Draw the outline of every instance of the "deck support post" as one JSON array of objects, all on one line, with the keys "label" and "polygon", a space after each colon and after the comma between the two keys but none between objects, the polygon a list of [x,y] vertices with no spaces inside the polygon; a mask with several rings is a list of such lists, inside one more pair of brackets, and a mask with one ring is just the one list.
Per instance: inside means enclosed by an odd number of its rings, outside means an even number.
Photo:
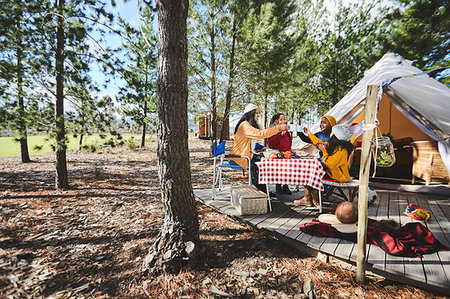
[{"label": "deck support post", "polygon": [[373,135],[373,130],[375,127],[375,117],[376,113],[378,85],[369,85],[367,91],[364,119],[361,156],[361,160],[359,176],[358,208],[358,218],[357,241],[357,270],[356,281],[359,283],[365,283],[366,252],[367,228],[368,218],[368,188],[371,157],[371,142]]}]

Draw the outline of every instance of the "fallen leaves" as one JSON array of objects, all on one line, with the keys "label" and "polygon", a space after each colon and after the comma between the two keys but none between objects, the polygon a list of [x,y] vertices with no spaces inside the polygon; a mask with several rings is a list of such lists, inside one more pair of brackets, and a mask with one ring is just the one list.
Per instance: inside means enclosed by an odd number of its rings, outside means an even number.
[{"label": "fallen leaves", "polygon": [[[311,294],[323,298],[419,298],[433,295],[416,288],[393,284],[379,278],[361,287],[352,280],[353,272],[319,262],[315,258],[302,256],[298,251],[212,210],[198,203],[202,259],[197,269],[188,269],[176,275],[162,275],[155,277],[144,277],[141,270],[142,262],[158,233],[164,217],[160,196],[155,141],[144,150],[99,154],[86,154],[68,153],[69,180],[73,188],[65,191],[54,190],[54,155],[33,156],[36,163],[21,164],[19,158],[0,159],[1,168],[0,183],[0,297],[21,298],[112,298],[202,298],[225,297],[260,298],[308,298]],[[212,160],[209,156],[209,141],[190,139],[190,154],[193,188],[211,188]],[[245,181],[245,177],[238,174],[234,177],[228,175],[226,180]]]}]

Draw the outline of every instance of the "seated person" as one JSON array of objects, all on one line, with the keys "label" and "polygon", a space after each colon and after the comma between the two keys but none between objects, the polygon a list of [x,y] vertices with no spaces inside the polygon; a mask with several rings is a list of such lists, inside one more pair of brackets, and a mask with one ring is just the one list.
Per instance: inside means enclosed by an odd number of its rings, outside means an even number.
[{"label": "seated person", "polygon": [[[292,151],[292,137],[289,131],[282,131],[268,138],[268,147],[272,149],[276,149],[281,152],[288,151]],[[270,124],[270,128],[277,125],[286,124],[285,115],[281,113],[276,113],[271,119]],[[291,195],[292,193],[290,190],[288,185],[284,185],[276,184],[276,194],[284,194]]]},{"label": "seated person", "polygon": [[[315,133],[314,136],[321,140],[323,142],[328,142],[330,138],[330,135],[332,128],[336,123],[336,121],[334,117],[330,115],[324,115],[321,119],[320,127],[321,131]],[[305,130],[308,128],[304,127],[303,132],[297,132],[298,137],[304,142],[309,143],[313,143],[311,139]],[[320,157],[322,157],[322,153],[320,153]]]},{"label": "seated person", "polygon": [[[315,136],[306,128],[306,132],[314,145],[323,153],[322,162],[326,171],[324,178],[327,179],[332,179],[341,182],[350,182],[350,176],[348,166],[348,159],[349,155],[353,150],[353,144],[348,141],[352,136],[353,134],[350,129],[350,125],[344,124],[333,126],[329,142],[323,142]],[[305,186],[305,194],[304,198],[295,201],[296,204],[303,204],[309,206],[314,206],[319,207],[318,190],[312,188],[308,186]]]},{"label": "seated person", "polygon": [[[261,139],[270,137],[280,132],[289,130],[289,126],[285,124],[277,125],[267,129],[261,130],[258,123],[259,115],[259,110],[257,106],[250,103],[245,108],[242,116],[235,127],[234,143],[230,151],[230,155],[243,155],[251,158],[251,166],[252,184],[262,191],[266,192],[266,186],[259,184],[258,172],[258,168],[252,156],[252,152],[251,143],[252,139]],[[232,158],[233,161],[245,169],[249,168],[248,162],[246,158]]]}]

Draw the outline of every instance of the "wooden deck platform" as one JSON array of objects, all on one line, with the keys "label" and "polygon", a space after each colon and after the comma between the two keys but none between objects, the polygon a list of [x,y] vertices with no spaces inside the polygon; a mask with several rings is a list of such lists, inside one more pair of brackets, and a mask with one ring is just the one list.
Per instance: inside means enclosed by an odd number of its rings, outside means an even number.
[{"label": "wooden deck platform", "polygon": [[[275,236],[297,248],[311,250],[329,255],[355,266],[357,255],[357,248],[356,243],[336,238],[314,236],[301,232],[299,228],[300,224],[311,221],[319,213],[317,209],[294,205],[293,200],[303,197],[303,191],[301,187],[299,192],[295,192],[290,196],[282,196],[278,199],[272,201],[273,212],[262,215],[254,215],[240,216],[230,204],[230,190],[225,190],[218,194],[220,199],[211,201],[211,189],[194,190],[195,194],[200,201],[231,217]],[[378,247],[370,244],[367,247],[367,270],[382,276],[390,280],[415,286],[449,296],[450,292],[450,251],[443,251],[418,258],[396,257],[386,253]],[[446,197],[416,193],[385,190],[377,190],[378,198],[369,208],[369,218],[377,220],[392,218],[402,225],[414,220],[402,213],[408,204],[415,203],[431,212],[431,219],[425,223],[427,227],[441,243],[450,246],[450,199]]]}]

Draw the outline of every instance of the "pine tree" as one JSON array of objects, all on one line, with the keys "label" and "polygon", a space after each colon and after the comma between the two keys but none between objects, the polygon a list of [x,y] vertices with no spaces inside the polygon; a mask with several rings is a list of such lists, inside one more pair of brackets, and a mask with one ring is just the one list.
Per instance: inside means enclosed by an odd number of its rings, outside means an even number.
[{"label": "pine tree", "polygon": [[143,8],[142,21],[142,31],[133,28],[123,20],[118,20],[123,31],[122,36],[124,40],[123,49],[126,51],[127,63],[120,71],[121,76],[125,82],[125,86],[120,89],[117,99],[122,105],[121,111],[128,117],[135,122],[142,128],[141,141],[141,147],[145,147],[145,140],[147,125],[152,124],[151,120],[153,115],[153,122],[156,118],[155,115],[157,111],[156,90],[157,44],[156,35],[152,27],[154,15],[150,7],[146,6]]},{"label": "pine tree", "polygon": [[144,262],[144,269],[154,272],[177,272],[188,265],[195,265],[199,249],[199,231],[198,216],[191,181],[191,174],[189,161],[187,119],[187,99],[188,95],[187,78],[187,34],[186,23],[189,1],[161,0],[158,3],[158,73],[157,86],[158,108],[158,163],[163,205],[165,212],[164,222],[156,241],[152,246]]}]

